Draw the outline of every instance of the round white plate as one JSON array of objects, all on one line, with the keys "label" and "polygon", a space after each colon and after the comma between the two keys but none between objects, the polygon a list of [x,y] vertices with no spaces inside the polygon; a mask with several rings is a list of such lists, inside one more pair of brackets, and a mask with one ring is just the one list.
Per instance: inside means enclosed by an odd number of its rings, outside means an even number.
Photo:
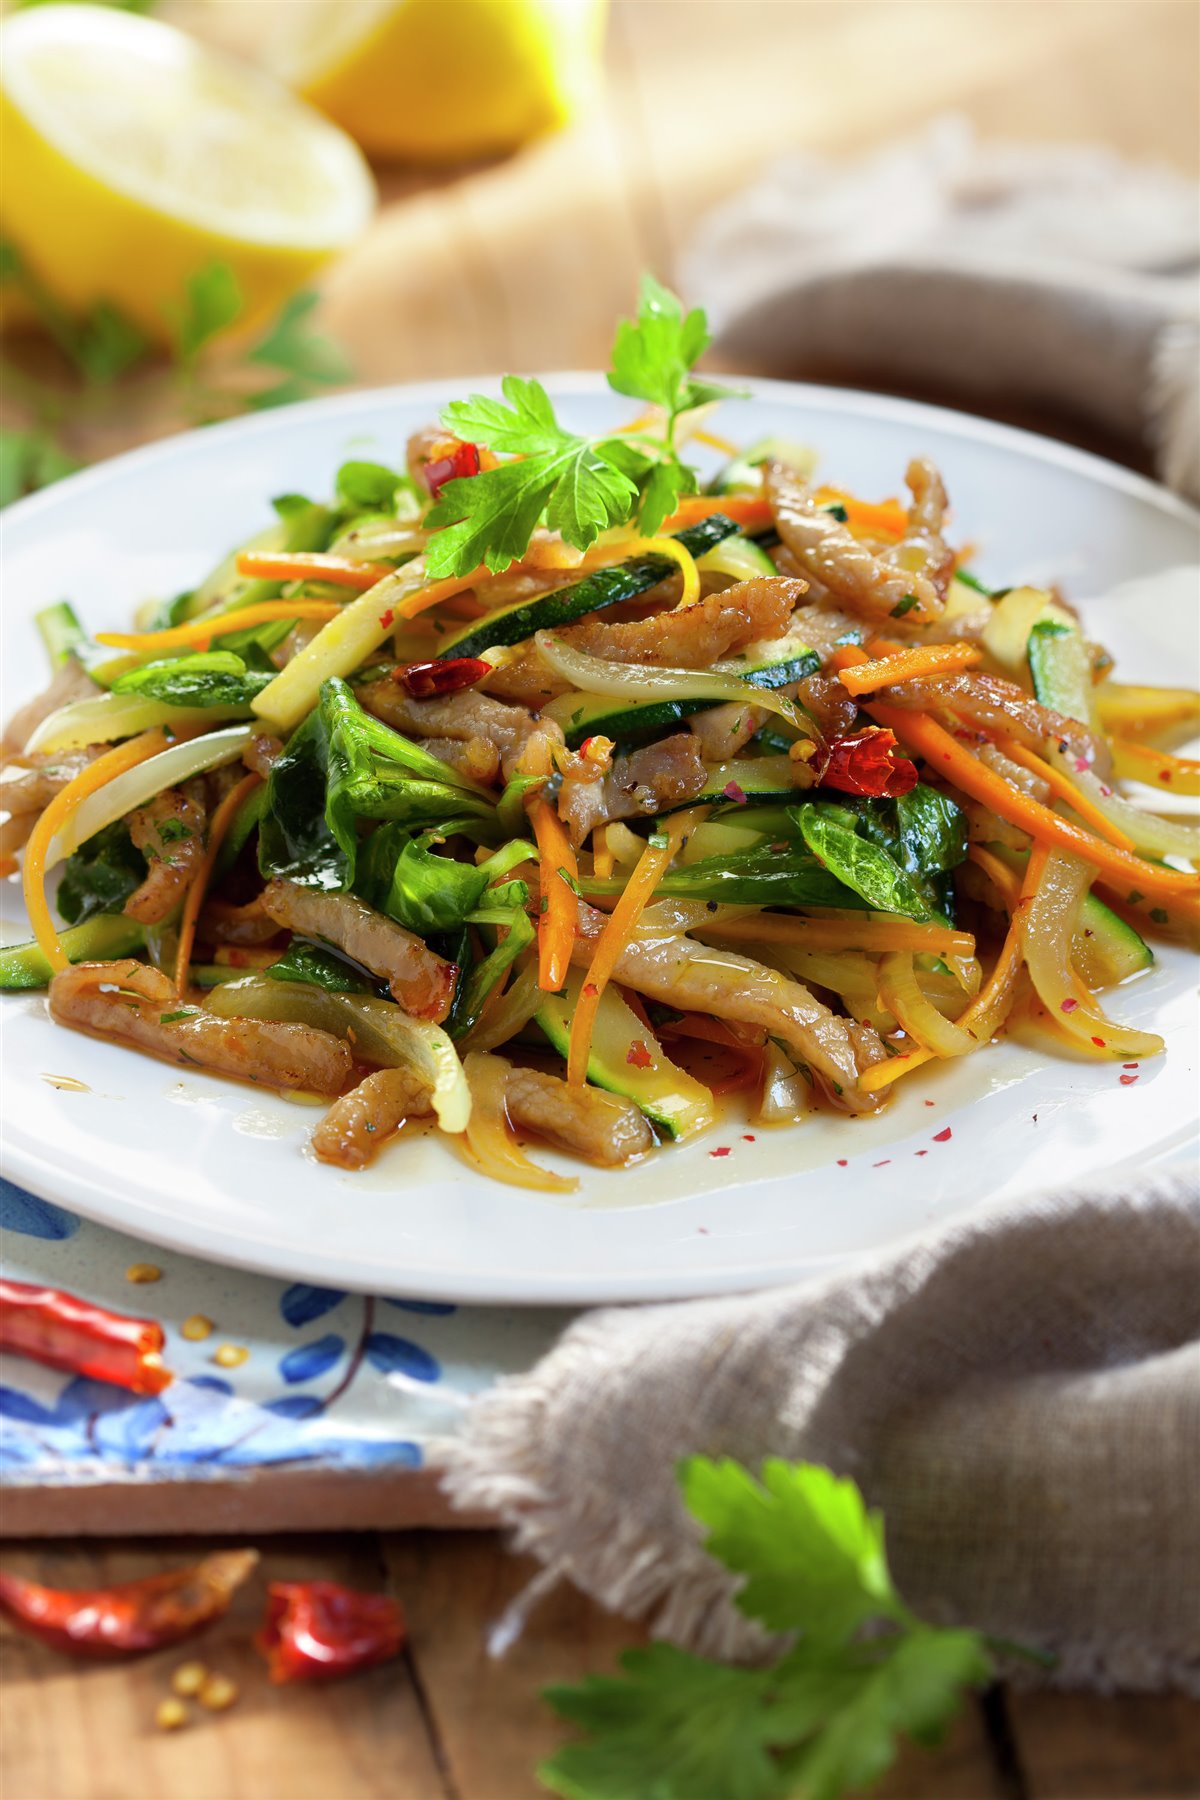
[{"label": "round white plate", "polygon": [[[733,1116],[709,1137],[618,1174],[589,1171],[567,1202],[493,1184],[470,1171],[447,1142],[425,1136],[391,1145],[371,1171],[350,1175],[317,1164],[305,1148],[314,1114],[256,1090],[168,1066],[50,1025],[41,995],[4,999],[8,1174],[37,1193],[146,1239],[240,1265],[335,1286],[482,1302],[586,1302],[686,1296],[779,1283],[989,1201],[1178,1153],[1196,1106],[1194,959],[1166,950],[1153,971],[1112,998],[1115,1015],[1165,1034],[1169,1053],[1138,1068],[1045,1059],[1009,1043],[910,1080],[881,1119],[816,1118],[785,1132],[756,1132]],[[138,600],[178,592],[269,518],[268,497],[286,491],[329,492],[337,464],[350,454],[399,460],[407,432],[476,381],[347,395],[190,434],[111,462],[12,508],[3,521],[6,712],[47,679],[31,616],[40,606],[68,596],[92,630],[126,621]],[[929,451],[946,473],[958,535],[979,545],[976,567],[994,583],[1058,581],[1074,599],[1106,593],[1116,584],[1198,559],[1197,515],[1159,489],[1122,470],[1057,445],[950,412],[862,394],[756,381],[752,398],[723,408],[720,429],[744,443],[771,432],[819,446],[822,475],[870,496],[898,491],[908,456]],[[1101,622],[1124,679],[1181,682],[1197,618],[1184,600],[1171,606],[1106,605]],[[629,410],[596,376],[546,378],[567,423],[590,431],[616,424]],[[7,939],[24,936],[16,882],[6,882]],[[87,1092],[54,1086],[60,1076],[76,1077]]]}]

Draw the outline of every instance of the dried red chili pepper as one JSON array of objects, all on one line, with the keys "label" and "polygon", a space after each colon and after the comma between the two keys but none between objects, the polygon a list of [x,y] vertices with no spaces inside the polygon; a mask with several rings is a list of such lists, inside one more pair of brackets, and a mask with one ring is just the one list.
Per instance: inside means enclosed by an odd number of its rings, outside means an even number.
[{"label": "dried red chili pepper", "polygon": [[233,1595],[259,1562],[257,1550],[216,1552],[192,1566],[102,1589],[56,1589],[0,1572],[0,1612],[20,1628],[55,1649],[81,1657],[114,1658],[145,1653],[176,1642],[199,1631],[226,1612]]},{"label": "dried red chili pepper", "polygon": [[428,461],[421,471],[432,497],[436,499],[442,488],[448,481],[472,476],[480,472],[481,460],[479,447],[472,442],[449,440],[446,454]]},{"label": "dried red chili pepper", "polygon": [[157,1323],[114,1313],[57,1290],[0,1278],[0,1348],[45,1364],[125,1388],[140,1395],[157,1395],[172,1381],[172,1375],[160,1363],[165,1333]]},{"label": "dried red chili pepper", "polygon": [[272,1682],[335,1679],[378,1664],[397,1654],[406,1637],[405,1621],[398,1603],[386,1595],[362,1593],[328,1581],[270,1583],[264,1624],[254,1642],[266,1657]]},{"label": "dried red chili pepper", "polygon": [[449,694],[474,686],[492,671],[492,665],[480,658],[464,657],[435,661],[413,663],[393,670],[393,678],[414,698],[425,698]]},{"label": "dried red chili pepper", "polygon": [[897,755],[898,743],[893,732],[885,728],[878,728],[835,741],[829,748],[828,759],[819,777],[819,784],[855,795],[898,798],[910,792],[919,779],[915,763],[902,755]]}]

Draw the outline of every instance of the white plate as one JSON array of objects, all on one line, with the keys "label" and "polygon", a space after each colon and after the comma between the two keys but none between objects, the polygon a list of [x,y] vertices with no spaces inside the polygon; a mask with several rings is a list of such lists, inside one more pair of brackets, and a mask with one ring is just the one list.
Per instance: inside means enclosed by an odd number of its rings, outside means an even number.
[{"label": "white plate", "polygon": [[[352,1176],[316,1164],[303,1149],[314,1115],[261,1092],[189,1072],[51,1026],[40,995],[4,1002],[9,1174],[39,1194],[150,1240],[241,1265],[336,1286],[485,1302],[574,1302],[692,1295],[781,1282],[972,1207],[1106,1169],[1137,1168],[1179,1149],[1195,1110],[1196,1052],[1191,958],[1167,950],[1154,971],[1112,999],[1119,1018],[1163,1032],[1170,1048],[1122,1085],[1119,1065],[1043,1060],[1011,1044],[907,1082],[884,1117],[864,1121],[824,1118],[748,1140],[736,1119],[696,1145],[662,1151],[626,1173],[585,1173],[579,1198],[566,1203],[488,1183],[432,1136],[391,1146],[374,1170]],[[459,383],[349,395],[188,435],[111,462],[13,508],[4,521],[5,711],[46,680],[32,619],[35,609],[68,595],[93,630],[127,619],[135,602],[190,586],[224,550],[265,523],[269,496],[286,491],[328,492],[337,464],[350,453],[398,460],[408,431],[461,389]],[[927,450],[945,470],[960,535],[980,545],[976,566],[994,582],[1058,580],[1076,598],[1198,557],[1197,515],[1148,482],[1088,456],[968,417],[874,396],[757,381],[751,399],[724,408],[721,428],[742,442],[773,432],[820,446],[823,474],[869,495],[896,492],[909,455]],[[1182,681],[1180,653],[1196,618],[1133,605],[1103,623],[1125,679]],[[547,379],[567,421],[586,430],[617,422],[629,408],[594,377]],[[88,1093],[55,1088],[48,1075],[80,1078]],[[24,936],[14,909],[6,936]]]}]

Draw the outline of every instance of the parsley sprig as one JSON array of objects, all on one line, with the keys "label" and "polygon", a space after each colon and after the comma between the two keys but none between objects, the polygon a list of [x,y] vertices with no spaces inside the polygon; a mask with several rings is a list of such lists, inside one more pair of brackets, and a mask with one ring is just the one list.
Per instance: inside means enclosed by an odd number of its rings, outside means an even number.
[{"label": "parsley sprig", "polygon": [[604,530],[636,518],[643,533],[653,535],[683,496],[697,491],[696,473],[681,460],[675,440],[681,415],[739,391],[692,374],[693,366],[711,341],[702,309],[685,312],[678,298],[647,274],[641,281],[637,319],[618,324],[607,381],[616,392],[640,399],[663,411],[662,427],[591,438],[564,429],[542,384],[511,375],[502,382],[503,401],[477,395],[449,405],[440,416],[449,432],[516,460],[447,483],[427,521],[436,532],[427,549],[427,564],[433,577],[466,574],[481,563],[498,572],[523,555],[538,524],[544,523],[582,551]]},{"label": "parsley sprig", "polygon": [[893,1761],[901,1733],[926,1746],[937,1742],[968,1690],[993,1676],[992,1644],[977,1631],[936,1627],[919,1620],[902,1601],[887,1565],[882,1516],[868,1509],[856,1484],[814,1464],[765,1461],[759,1481],[735,1461],[694,1457],[679,1465],[679,1480],[687,1507],[708,1530],[706,1549],[742,1579],[738,1608],[772,1632],[795,1633],[794,1644],[770,1667],[730,1667],[661,1643],[624,1653],[621,1674],[545,1690],[550,1705],[589,1736],[562,1749],[537,1771],[545,1787],[569,1800],[787,1800],[830,1800],[875,1781]]}]

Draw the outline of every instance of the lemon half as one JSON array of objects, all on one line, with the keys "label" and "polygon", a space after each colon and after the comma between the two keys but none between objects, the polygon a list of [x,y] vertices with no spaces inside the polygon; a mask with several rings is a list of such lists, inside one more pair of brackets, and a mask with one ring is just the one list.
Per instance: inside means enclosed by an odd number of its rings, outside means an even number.
[{"label": "lemon half", "polygon": [[346,135],[266,75],[202,47],[170,26],[124,12],[87,6],[53,5],[18,12],[0,25],[0,226],[53,294],[71,310],[81,311],[104,299],[113,302],[157,340],[166,336],[164,309],[180,301],[188,275],[216,259],[233,267],[246,302],[243,319],[255,318],[275,306],[322,262],[361,233],[374,207],[374,186],[361,154]]},{"label": "lemon half", "polygon": [[375,155],[425,163],[453,161],[511,149],[529,137],[564,124],[594,92],[599,72],[606,0],[292,0],[270,57],[277,72]]}]

